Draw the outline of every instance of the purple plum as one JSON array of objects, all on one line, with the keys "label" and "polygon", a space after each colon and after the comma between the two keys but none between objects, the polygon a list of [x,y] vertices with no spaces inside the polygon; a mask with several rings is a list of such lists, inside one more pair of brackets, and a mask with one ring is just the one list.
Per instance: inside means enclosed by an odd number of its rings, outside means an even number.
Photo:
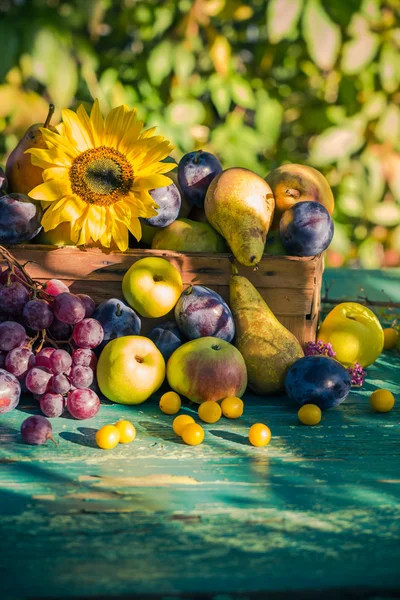
[{"label": "purple plum", "polygon": [[159,207],[157,215],[150,218],[142,219],[146,224],[155,227],[162,228],[166,227],[176,220],[179,214],[181,203],[181,195],[176,185],[172,183],[171,185],[164,187],[154,189],[149,191],[150,195]]},{"label": "purple plum", "polygon": [[284,212],[281,218],[279,226],[279,231],[282,243],[289,255],[296,256],[314,256],[324,251],[329,245],[332,239],[334,231],[334,227],[332,219],[324,206],[318,202],[310,201],[304,201],[295,204]]},{"label": "purple plum", "polygon": [[129,335],[139,335],[141,327],[141,321],[135,311],[129,307],[122,301],[115,298],[111,298],[98,306],[93,314],[92,318],[100,322],[104,331],[104,335],[103,342],[97,347],[101,349],[112,339]]},{"label": "purple plum", "polygon": [[16,244],[26,242],[30,240],[36,236],[42,228],[41,221],[43,215],[43,211],[39,202],[35,203],[32,199],[23,194],[8,194],[0,197],[0,212],[1,216],[0,225],[0,244]]},{"label": "purple plum", "polygon": [[174,351],[183,344],[186,340],[175,321],[167,321],[169,322],[162,323],[154,327],[146,336],[153,341],[163,356],[166,363]]},{"label": "purple plum", "polygon": [[194,206],[203,207],[206,193],[209,186],[215,176],[219,174],[223,170],[219,161],[213,154],[199,150],[188,153],[183,156],[178,166],[178,182],[181,190],[188,202]]},{"label": "purple plum", "polygon": [[228,342],[232,341],[235,334],[235,328],[232,314],[227,304],[219,294],[212,290],[206,287],[196,285],[194,286],[189,286],[181,295],[175,307],[175,318],[179,328],[186,337],[190,340],[208,336],[217,337]]}]

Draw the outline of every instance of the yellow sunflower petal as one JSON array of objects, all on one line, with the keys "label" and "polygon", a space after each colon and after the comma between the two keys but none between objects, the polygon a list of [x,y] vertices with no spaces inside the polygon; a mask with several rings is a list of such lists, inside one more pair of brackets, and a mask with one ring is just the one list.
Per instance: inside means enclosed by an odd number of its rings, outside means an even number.
[{"label": "yellow sunflower petal", "polygon": [[71,190],[70,184],[68,179],[54,179],[38,185],[34,189],[29,192],[30,197],[36,200],[41,200],[52,201],[57,200],[72,193]]},{"label": "yellow sunflower petal", "polygon": [[38,166],[45,168],[55,166],[59,166],[70,167],[72,162],[70,158],[66,156],[61,152],[59,152],[53,148],[54,149],[44,149],[30,148],[25,151],[25,154],[31,154],[31,161],[33,165]]},{"label": "yellow sunflower petal", "polygon": [[95,146],[100,146],[103,144],[104,126],[104,121],[103,117],[101,113],[98,99],[95,99],[90,115],[90,119],[92,127],[94,142]]},{"label": "yellow sunflower petal", "polygon": [[104,136],[103,142],[105,146],[116,148],[120,140],[126,131],[126,126],[125,124],[129,118],[130,114],[129,108],[125,105],[112,109],[105,119]]},{"label": "yellow sunflower petal", "polygon": [[72,195],[70,196],[66,196],[52,203],[50,206],[45,212],[42,219],[42,225],[45,231],[53,229],[63,222],[67,221],[74,223],[82,214],[88,205],[76,196]]},{"label": "yellow sunflower petal", "polygon": [[62,109],[62,117],[67,136],[73,145],[81,152],[93,147],[92,140],[76,113],[69,109]]},{"label": "yellow sunflower petal", "polygon": [[130,193],[128,197],[123,201],[129,208],[132,216],[148,218],[152,216],[156,216],[159,212],[155,208],[159,208],[152,197],[151,197],[146,190],[145,192],[140,192]]},{"label": "yellow sunflower petal", "polygon": [[88,213],[89,213],[90,205],[86,204],[80,217],[71,223],[71,239],[74,243],[78,243],[82,227],[84,226],[87,219]]},{"label": "yellow sunflower petal", "polygon": [[174,163],[159,162],[144,167],[134,173],[138,176],[145,176],[153,174],[161,174],[169,172],[178,166]]},{"label": "yellow sunflower petal", "polygon": [[138,139],[141,130],[143,126],[143,121],[138,121],[134,121],[129,123],[128,122],[126,130],[121,140],[118,145],[118,150],[124,154],[127,154],[134,146]]},{"label": "yellow sunflower petal", "polygon": [[79,238],[77,244],[78,245],[84,245],[89,242],[91,238],[89,228],[89,222],[90,222],[88,218],[86,218],[86,219],[82,225],[80,232]]},{"label": "yellow sunflower petal", "polygon": [[163,187],[171,185],[172,181],[170,178],[160,174],[153,174],[143,177],[139,176],[134,178],[132,187],[132,191],[143,190],[148,190],[156,188]]},{"label": "yellow sunflower petal", "polygon": [[106,247],[110,247],[111,243],[112,225],[111,227],[112,219],[109,208],[106,208],[106,212],[105,219],[106,227],[104,232],[100,239],[102,246]]},{"label": "yellow sunflower petal", "polygon": [[97,241],[103,235],[106,225],[106,207],[102,206],[91,205],[88,214],[88,226],[90,235],[93,241]]},{"label": "yellow sunflower petal", "polygon": [[128,246],[128,229],[125,224],[115,218],[112,222],[112,237],[119,249],[123,252],[127,250]]},{"label": "yellow sunflower petal", "polygon": [[148,138],[153,137],[154,132],[156,131],[157,127],[152,127],[145,131],[140,135],[140,139]]},{"label": "yellow sunflower petal", "polygon": [[80,105],[77,110],[77,114],[79,118],[82,127],[84,127],[87,136],[90,141],[90,147],[95,147],[92,129],[92,125],[89,117],[83,105]]},{"label": "yellow sunflower petal", "polygon": [[67,178],[68,176],[68,169],[64,167],[51,167],[49,168],[45,168],[42,172],[42,177],[44,182],[54,179],[58,179]]},{"label": "yellow sunflower petal", "polygon": [[76,158],[80,153],[75,143],[71,141],[68,137],[64,135],[60,135],[46,128],[40,128],[43,137],[45,142],[50,142],[52,151],[57,151],[62,148],[63,153],[68,156],[72,159]]}]

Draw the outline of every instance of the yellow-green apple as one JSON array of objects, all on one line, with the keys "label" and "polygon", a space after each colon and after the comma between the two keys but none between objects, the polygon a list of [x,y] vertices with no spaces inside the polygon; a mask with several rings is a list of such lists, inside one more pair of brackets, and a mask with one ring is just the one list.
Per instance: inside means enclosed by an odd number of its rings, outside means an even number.
[{"label": "yellow-green apple", "polygon": [[142,336],[124,336],[110,341],[104,348],[100,356],[97,367],[97,377],[99,388],[106,398],[116,403],[133,405],[142,403],[158,390],[165,378],[165,362],[161,353],[151,340]]},{"label": "yellow-green apple", "polygon": [[129,305],[143,317],[157,318],[166,315],[175,305],[182,291],[182,281],[180,273],[170,262],[165,259],[157,257],[147,257],[139,260],[132,265],[123,278],[122,287],[123,294]]},{"label": "yellow-green apple", "polygon": [[185,396],[194,402],[200,404],[205,401],[218,401],[228,397],[242,397],[247,385],[247,372],[244,360],[240,352],[231,344],[221,339],[213,337],[204,337],[192,340],[179,347],[168,360],[167,367],[167,377],[170,387],[176,392]]},{"label": "yellow-green apple", "polygon": [[35,243],[58,246],[62,246],[75,245],[70,238],[70,222],[59,223],[59,225],[53,229],[46,232],[42,229],[36,238],[34,239]]},{"label": "yellow-green apple", "polygon": [[358,303],[350,302],[345,302],[336,306],[327,316],[321,325],[317,337],[325,343],[330,342],[336,354],[336,360],[346,366],[352,366],[358,362],[362,367],[366,367],[373,363],[382,352],[384,341],[383,330],[377,317],[370,309]]},{"label": "yellow-green apple", "polygon": [[295,164],[285,164],[271,171],[265,178],[271,189],[275,199],[275,211],[272,229],[276,229],[283,213],[295,203],[305,201],[314,201],[322,203],[328,211],[331,216],[334,208],[334,199],[330,185],[322,173],[310,166]]}]

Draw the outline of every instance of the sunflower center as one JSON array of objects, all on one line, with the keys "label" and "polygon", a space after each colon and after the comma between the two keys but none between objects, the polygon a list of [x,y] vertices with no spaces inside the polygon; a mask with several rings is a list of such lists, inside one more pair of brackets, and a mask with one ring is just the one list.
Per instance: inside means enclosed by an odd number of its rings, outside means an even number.
[{"label": "sunflower center", "polygon": [[72,192],[89,204],[93,204],[107,206],[113,204],[128,194],[132,186],[134,177],[132,166],[128,161],[125,156],[115,149],[102,146],[94,149],[90,149],[84,152],[75,158],[70,168],[69,175],[71,184]]}]

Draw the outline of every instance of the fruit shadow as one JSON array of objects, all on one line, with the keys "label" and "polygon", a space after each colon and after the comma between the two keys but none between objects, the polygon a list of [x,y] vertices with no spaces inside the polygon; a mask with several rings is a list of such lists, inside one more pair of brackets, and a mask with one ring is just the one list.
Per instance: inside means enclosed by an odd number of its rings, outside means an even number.
[{"label": "fruit shadow", "polygon": [[147,431],[152,437],[156,438],[160,438],[165,441],[168,442],[183,446],[184,444],[181,438],[178,438],[173,431],[171,427],[162,424],[158,421],[154,423],[147,421],[139,421],[138,425]]},{"label": "fruit shadow", "polygon": [[215,429],[211,429],[207,432],[218,438],[222,439],[242,445],[247,447],[251,447],[251,444],[246,436],[235,433],[228,431]]},{"label": "fruit shadow", "polygon": [[75,444],[86,447],[94,448],[98,448],[96,441],[96,436],[97,430],[93,428],[83,427],[78,427],[77,430],[80,433],[64,431],[59,433],[59,437]]}]

